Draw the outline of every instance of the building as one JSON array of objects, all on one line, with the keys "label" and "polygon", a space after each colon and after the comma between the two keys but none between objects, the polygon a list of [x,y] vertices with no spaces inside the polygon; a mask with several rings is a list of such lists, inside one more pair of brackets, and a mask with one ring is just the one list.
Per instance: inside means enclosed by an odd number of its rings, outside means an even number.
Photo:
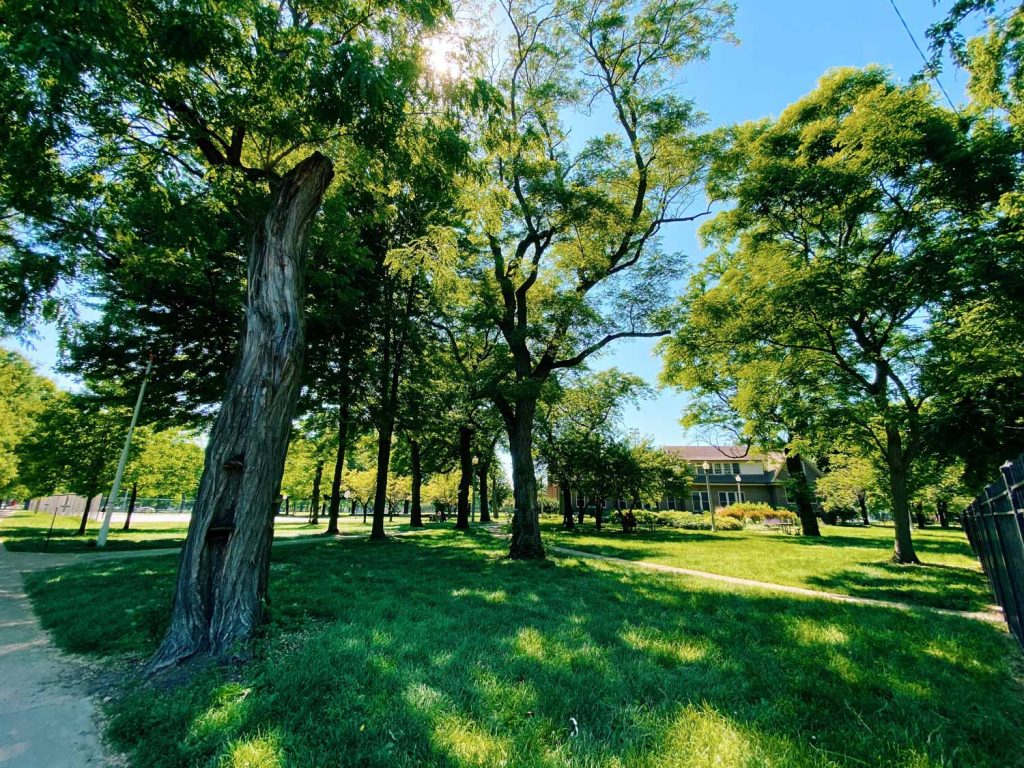
[{"label": "building", "polygon": [[[710,511],[713,504],[716,509],[742,501],[768,504],[773,507],[783,507],[791,503],[786,488],[790,477],[786,465],[786,456],[780,452],[765,452],[743,446],[662,446],[665,452],[691,467],[694,477],[687,499],[669,495],[659,503],[658,508],[663,510]],[[804,470],[811,483],[820,476],[820,472],[810,462],[804,461]]]},{"label": "building", "polygon": [[[791,504],[787,489],[790,478],[785,455],[780,452],[765,452],[743,446],[662,446],[662,450],[682,463],[689,464],[693,479],[686,492],[680,496],[669,493],[656,505],[659,510],[678,510],[694,512],[710,511],[713,503],[715,510],[729,506],[739,500],[767,504],[781,509]],[[822,473],[812,464],[804,459],[804,471],[812,484]],[[551,483],[547,488],[547,496],[553,502],[560,502],[558,486]],[[580,496],[574,492],[572,502],[575,508],[580,502]],[[593,509],[591,501],[585,499],[588,512]],[[622,500],[621,505],[628,506],[628,501]]]}]

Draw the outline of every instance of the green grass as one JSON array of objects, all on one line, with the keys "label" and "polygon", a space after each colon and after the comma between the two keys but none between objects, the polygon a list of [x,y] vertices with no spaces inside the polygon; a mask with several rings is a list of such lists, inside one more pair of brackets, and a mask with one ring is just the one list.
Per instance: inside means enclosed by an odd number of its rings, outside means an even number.
[{"label": "green grass", "polygon": [[[108,705],[109,735],[137,766],[168,768],[175,766],[565,766],[601,768],[816,766],[1003,767],[1022,764],[1024,688],[1018,680],[1018,651],[1002,627],[951,617],[826,602],[758,591],[728,590],[716,584],[562,556],[543,563],[512,562],[503,557],[507,543],[479,534],[435,531],[375,544],[362,539],[322,540],[275,550],[271,581],[272,617],[251,664],[207,671],[182,688],[164,689],[129,683]],[[43,622],[63,649],[103,657],[151,653],[163,630],[175,565],[171,556],[144,560],[93,562],[58,571],[27,574],[27,587]],[[579,736],[570,736],[570,717],[578,719]]]},{"label": "green grass", "polygon": [[[75,536],[81,518],[57,516],[55,521],[51,514],[21,511],[5,518],[0,518],[0,536],[5,548],[11,551],[65,553],[96,552],[95,543],[100,523],[91,519],[85,536]],[[141,550],[179,547],[183,545],[188,527],[185,522],[135,522],[127,533],[121,530],[121,523],[115,523],[111,526],[106,546],[107,551]],[[275,538],[286,538],[321,533],[326,529],[327,522],[324,516],[316,526],[308,525],[305,517],[298,517],[284,522],[278,521],[275,525]],[[339,516],[339,528],[342,534],[369,532],[370,523],[362,524],[362,516]],[[386,528],[409,529],[397,517],[393,523],[386,523]],[[52,520],[54,520],[53,532],[48,545],[46,541]]]},{"label": "green grass", "polygon": [[902,601],[957,610],[984,610],[994,602],[986,581],[961,529],[929,529],[914,531],[914,543],[924,566],[907,566],[892,564],[893,528],[876,524],[870,527],[822,526],[824,537],[817,539],[753,530],[713,533],[692,531],[640,530],[627,536],[613,525],[598,533],[588,524],[573,532],[562,531],[557,523],[549,522],[544,525],[547,540],[558,545],[633,560],[639,560],[767,582],[864,597]]}]

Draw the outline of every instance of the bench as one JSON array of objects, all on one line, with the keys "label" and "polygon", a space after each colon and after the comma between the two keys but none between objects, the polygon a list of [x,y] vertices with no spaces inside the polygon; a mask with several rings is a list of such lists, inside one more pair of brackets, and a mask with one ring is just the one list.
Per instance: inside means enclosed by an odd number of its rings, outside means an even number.
[{"label": "bench", "polygon": [[779,518],[766,518],[763,523],[765,528],[771,530],[779,530],[788,535],[794,533],[796,529],[796,524],[792,522],[783,520]]}]

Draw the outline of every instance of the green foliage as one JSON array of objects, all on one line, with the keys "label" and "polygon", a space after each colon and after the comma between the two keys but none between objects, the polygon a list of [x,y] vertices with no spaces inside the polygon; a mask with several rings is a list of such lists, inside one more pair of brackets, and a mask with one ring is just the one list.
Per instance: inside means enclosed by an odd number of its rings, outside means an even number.
[{"label": "green foliage", "polygon": [[20,443],[29,438],[38,425],[37,421],[56,389],[49,380],[37,374],[31,364],[19,354],[0,348],[0,498],[22,495],[27,489],[18,482],[18,458],[17,449]]},{"label": "green foliage", "polygon": [[145,428],[136,431],[134,439],[139,443],[139,454],[127,465],[124,484],[137,483],[139,497],[176,499],[182,497],[195,498],[204,464],[204,450],[196,443],[194,435],[180,430],[155,431]]}]

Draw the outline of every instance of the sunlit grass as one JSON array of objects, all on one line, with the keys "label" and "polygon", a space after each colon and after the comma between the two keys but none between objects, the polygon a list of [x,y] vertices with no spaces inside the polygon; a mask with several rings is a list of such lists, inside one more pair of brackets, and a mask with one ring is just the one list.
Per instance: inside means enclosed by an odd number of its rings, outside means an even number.
[{"label": "sunlit grass", "polygon": [[[95,543],[100,523],[91,517],[85,535],[75,536],[81,518],[20,511],[8,517],[0,519],[0,539],[8,550],[22,552],[44,552],[59,553],[96,552]],[[160,522],[135,520],[129,531],[122,531],[120,521],[111,526],[106,546],[107,551],[140,550],[180,547],[184,543],[188,528],[187,522]],[[296,516],[286,519],[278,518],[274,530],[276,540],[324,533],[327,526],[327,517],[321,517],[317,525],[311,525],[305,516]],[[353,516],[347,514],[339,517],[339,529],[342,535],[369,533],[370,522],[363,523],[361,515]],[[407,529],[407,518],[396,517],[393,522],[386,522],[388,529]],[[48,544],[47,539],[52,521],[53,530]]]},{"label": "sunlit grass", "polygon": [[924,566],[903,566],[890,563],[893,535],[891,526],[823,526],[824,537],[816,539],[755,530],[716,533],[678,530],[638,531],[628,535],[611,526],[598,533],[588,524],[573,532],[562,531],[557,523],[548,520],[543,527],[549,543],[631,560],[639,560],[766,582],[872,598],[895,600],[958,610],[985,610],[993,601],[989,587],[961,529],[929,529],[914,531],[915,546]]},{"label": "sunlit grass", "polygon": [[[1019,764],[1024,693],[1016,680],[1018,651],[1001,627],[962,619],[801,599],[564,557],[542,564],[507,561],[504,543],[479,534],[436,532],[375,544],[361,539],[325,540],[275,550],[271,594],[272,618],[251,665],[204,672],[189,685],[171,690],[130,684],[109,704],[110,735],[138,766],[250,765],[263,766],[570,766],[612,768],[810,766],[1006,766]],[[176,560],[163,556],[138,567],[97,563],[28,576],[28,587],[43,621],[63,648],[107,657],[133,650],[138,658],[154,649],[166,614]]]}]

